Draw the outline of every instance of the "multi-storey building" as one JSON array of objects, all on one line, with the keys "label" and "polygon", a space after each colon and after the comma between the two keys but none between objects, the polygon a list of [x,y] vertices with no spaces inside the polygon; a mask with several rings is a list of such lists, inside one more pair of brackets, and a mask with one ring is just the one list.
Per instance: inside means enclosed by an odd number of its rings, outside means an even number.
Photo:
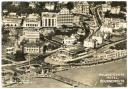
[{"label": "multi-storey building", "polygon": [[31,42],[37,42],[35,41],[39,40],[40,35],[38,29],[32,28],[27,28],[23,29],[23,37]]},{"label": "multi-storey building", "polygon": [[43,53],[43,46],[40,46],[35,43],[28,43],[24,45],[24,53],[34,54],[38,54]]},{"label": "multi-storey building", "polygon": [[102,32],[109,33],[113,33],[113,31],[112,27],[111,27],[104,25],[102,27],[101,25],[100,31]]},{"label": "multi-storey building", "polygon": [[7,47],[6,49],[6,53],[8,54],[12,54],[15,53],[15,47]]},{"label": "multi-storey building", "polygon": [[75,5],[73,6],[75,6],[73,10],[72,9],[72,13],[80,14],[87,15],[89,14],[89,4],[86,2],[75,2]]},{"label": "multi-storey building", "polygon": [[49,12],[42,12],[42,25],[41,23],[42,27],[57,27],[57,13]]},{"label": "multi-storey building", "polygon": [[102,11],[104,12],[111,11],[111,5],[107,4],[102,4]]},{"label": "multi-storey building", "polygon": [[126,21],[124,19],[112,18],[111,21],[114,25],[113,28],[115,29],[126,28]]},{"label": "multi-storey building", "polygon": [[54,2],[49,2],[45,4],[45,8],[48,10],[54,10],[55,4],[54,6]]},{"label": "multi-storey building", "polygon": [[111,9],[111,13],[114,14],[119,14],[121,9],[121,7],[119,6],[115,6],[117,7],[112,7]]},{"label": "multi-storey building", "polygon": [[106,51],[105,52],[94,55],[95,58],[105,59],[110,60],[111,59],[115,59],[125,57],[127,54],[126,50],[118,50],[114,49],[110,49]]},{"label": "multi-storey building", "polygon": [[84,47],[90,48],[94,48],[96,45],[95,46],[95,41],[92,39],[88,39],[90,40],[84,40]]},{"label": "multi-storey building", "polygon": [[68,36],[64,37],[63,43],[66,45],[71,45],[72,46],[76,41],[77,43],[77,40],[73,34],[71,37],[66,37]]},{"label": "multi-storey building", "polygon": [[3,16],[3,25],[11,27],[20,27],[21,26],[22,18],[20,17],[15,13],[9,13],[9,15],[7,16]]},{"label": "multi-storey building", "polygon": [[31,13],[33,14],[30,14],[25,18],[23,23],[23,27],[40,27],[41,23],[40,16],[37,14]]},{"label": "multi-storey building", "polygon": [[80,24],[80,16],[74,16],[73,24],[77,26],[81,25]]},{"label": "multi-storey building", "polygon": [[66,8],[62,8],[58,14],[57,19],[58,28],[59,27],[63,26],[61,25],[73,26],[73,22],[74,18],[73,14],[71,14],[69,10]]},{"label": "multi-storey building", "polygon": [[116,18],[105,18],[104,24],[103,25],[104,27],[108,27],[113,29],[117,29],[117,30],[121,28],[126,28],[127,24],[126,26],[126,21],[124,19]]},{"label": "multi-storey building", "polygon": [[120,20],[120,25],[119,23],[120,27],[121,28],[127,28],[127,22],[125,20],[121,19]]}]

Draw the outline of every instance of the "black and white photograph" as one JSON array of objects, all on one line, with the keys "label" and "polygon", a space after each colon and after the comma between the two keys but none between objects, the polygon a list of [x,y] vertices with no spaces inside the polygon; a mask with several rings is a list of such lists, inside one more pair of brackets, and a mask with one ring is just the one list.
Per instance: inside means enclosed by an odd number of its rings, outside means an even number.
[{"label": "black and white photograph", "polygon": [[127,87],[127,1],[80,1],[76,0],[72,1],[60,1],[25,1],[19,0],[11,1],[7,1],[2,1],[1,4],[1,80],[1,84],[3,88],[99,88],[122,87]]}]

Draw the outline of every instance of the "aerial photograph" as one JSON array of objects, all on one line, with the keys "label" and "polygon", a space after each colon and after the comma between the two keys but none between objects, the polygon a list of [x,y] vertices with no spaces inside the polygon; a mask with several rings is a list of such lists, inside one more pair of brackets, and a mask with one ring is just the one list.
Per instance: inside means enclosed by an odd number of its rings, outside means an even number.
[{"label": "aerial photograph", "polygon": [[2,84],[1,84],[3,88],[88,88],[123,87],[127,87],[127,18],[127,1],[11,1],[1,1],[1,40],[2,41],[1,46],[2,51],[1,54],[1,74]]}]

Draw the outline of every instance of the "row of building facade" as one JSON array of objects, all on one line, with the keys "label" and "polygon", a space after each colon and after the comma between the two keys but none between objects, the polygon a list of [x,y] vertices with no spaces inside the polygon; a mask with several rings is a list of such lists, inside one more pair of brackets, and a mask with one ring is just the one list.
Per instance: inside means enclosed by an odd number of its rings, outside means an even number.
[{"label": "row of building facade", "polygon": [[[74,3],[74,7],[71,11],[65,7],[60,9],[60,11],[58,12],[49,11],[47,12],[42,12],[40,17],[39,15],[34,13],[35,14],[30,14],[23,19],[20,17],[19,16],[17,17],[16,13],[11,13],[7,16],[4,16],[3,19],[3,23],[5,26],[16,27],[22,26],[23,27],[58,27],[64,25],[71,25],[79,23],[79,16],[75,16],[73,15],[74,13],[77,14],[81,14],[88,15],[89,13],[89,4],[86,2],[76,2]],[[50,3],[46,3],[46,4],[45,8],[49,9],[50,8],[54,9],[54,4]],[[30,5],[32,4],[32,7],[34,7],[33,5],[35,4],[33,3],[30,3]],[[14,15],[12,17],[12,14],[16,14]],[[23,20],[23,24],[22,21],[22,19]],[[17,3],[16,4],[17,6]]]},{"label": "row of building facade", "polygon": [[128,56],[127,55],[127,51],[125,50],[118,50],[114,49],[110,49],[102,53],[94,55],[95,58],[102,59],[107,59],[107,60],[120,58]]},{"label": "row of building facade", "polygon": [[[17,17],[16,13],[11,13],[7,16],[4,16],[3,19],[3,25],[11,27],[59,27],[63,25],[67,25],[72,26],[76,23],[79,23],[79,17],[77,16],[73,16],[75,15],[71,14],[67,8],[63,8],[59,13],[51,12],[42,12],[41,18],[38,14],[33,13],[31,14],[30,14],[23,19],[20,17],[19,16]],[[11,15],[14,14],[16,15]]]}]

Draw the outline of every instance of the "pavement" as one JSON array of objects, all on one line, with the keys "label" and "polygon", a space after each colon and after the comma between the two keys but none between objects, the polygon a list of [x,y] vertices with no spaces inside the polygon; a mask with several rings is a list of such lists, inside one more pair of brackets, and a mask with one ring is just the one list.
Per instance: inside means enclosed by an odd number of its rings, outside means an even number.
[{"label": "pavement", "polygon": [[73,87],[69,85],[58,81],[53,79],[45,78],[38,78],[30,80],[33,81],[31,83],[17,84],[10,86],[7,87],[9,88],[55,88],[59,87],[66,88],[71,88]]}]

